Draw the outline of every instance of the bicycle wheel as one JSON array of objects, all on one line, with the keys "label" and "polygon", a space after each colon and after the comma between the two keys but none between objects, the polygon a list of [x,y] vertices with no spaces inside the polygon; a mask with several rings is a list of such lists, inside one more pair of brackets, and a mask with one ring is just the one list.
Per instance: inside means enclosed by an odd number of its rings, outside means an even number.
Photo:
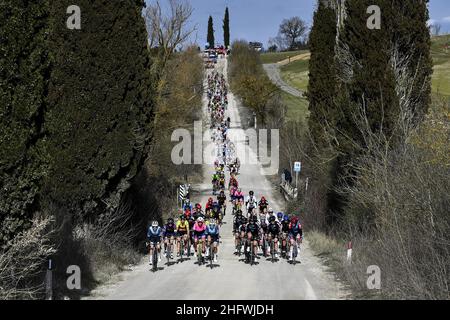
[{"label": "bicycle wheel", "polygon": [[184,238],[185,237],[181,236],[180,245],[180,257],[181,261],[183,261],[183,257],[184,249],[185,245]]},{"label": "bicycle wheel", "polygon": [[272,238],[270,247],[271,253],[271,255],[272,263],[276,262],[275,261],[275,254],[274,245],[274,241]]},{"label": "bicycle wheel", "polygon": [[157,261],[158,263],[157,255],[158,253],[157,252],[156,245],[154,249],[153,249],[152,270],[154,273],[157,269]]},{"label": "bicycle wheel", "polygon": [[166,253],[167,265],[171,264],[170,263],[171,246],[171,244],[170,239],[169,242],[167,245]]},{"label": "bicycle wheel", "polygon": [[202,263],[202,245],[200,241],[198,241],[197,248],[197,256],[199,265],[203,264]]},{"label": "bicycle wheel", "polygon": [[213,269],[213,251],[212,253],[213,248],[211,248],[211,243],[209,246],[209,254],[210,268]]}]

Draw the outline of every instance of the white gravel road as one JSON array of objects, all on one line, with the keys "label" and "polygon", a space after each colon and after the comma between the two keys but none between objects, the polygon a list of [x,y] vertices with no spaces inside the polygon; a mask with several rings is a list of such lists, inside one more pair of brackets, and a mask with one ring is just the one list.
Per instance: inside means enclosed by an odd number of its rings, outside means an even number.
[{"label": "white gravel road", "polygon": [[[311,252],[308,247],[307,234],[299,254],[300,263],[293,265],[287,263],[284,259],[274,263],[261,257],[256,266],[250,266],[246,264],[233,254],[234,248],[234,240],[232,234],[232,215],[228,212],[224,219],[225,223],[221,230],[222,242],[219,248],[219,259],[217,264],[213,269],[195,264],[194,257],[183,262],[167,266],[164,257],[160,266],[162,269],[154,273],[149,270],[148,255],[142,263],[119,275],[111,282],[96,289],[88,299],[169,299],[184,300],[188,299],[213,300],[247,299],[254,300],[281,299],[285,300],[300,299],[340,299],[345,298],[345,293],[342,287]],[[282,203],[275,202],[275,191],[264,175],[260,165],[242,164],[238,180],[245,194],[252,189],[257,197],[266,196],[270,202],[275,211],[282,210]],[[200,197],[190,200],[205,204],[212,191],[210,180],[213,170],[213,160],[211,156],[204,154],[205,160],[204,170],[205,184],[194,186],[200,193]],[[240,127],[240,119],[237,106],[238,101],[230,91],[229,96],[229,113],[232,122],[231,137],[244,137],[243,131]],[[227,59],[221,59],[215,69],[226,74],[227,66]]]}]

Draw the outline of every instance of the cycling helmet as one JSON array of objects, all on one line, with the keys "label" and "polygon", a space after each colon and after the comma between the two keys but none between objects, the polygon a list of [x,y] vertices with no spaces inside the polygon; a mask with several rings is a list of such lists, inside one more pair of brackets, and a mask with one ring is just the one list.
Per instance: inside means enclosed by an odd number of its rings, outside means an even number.
[{"label": "cycling helmet", "polygon": [[272,208],[269,208],[268,211],[268,213],[272,213],[273,215],[274,212]]},{"label": "cycling helmet", "polygon": [[274,222],[276,220],[274,216],[272,216],[269,218],[269,222]]},{"label": "cycling helmet", "polygon": [[152,227],[158,227],[158,225],[159,225],[157,221],[153,221],[152,223]]},{"label": "cycling helmet", "polygon": [[243,211],[242,213],[242,210],[238,210],[237,212],[236,210],[236,215],[242,215]]},{"label": "cycling helmet", "polygon": [[182,220],[185,220],[186,218],[186,216],[184,214],[180,216],[181,221]]},{"label": "cycling helmet", "polygon": [[283,217],[284,222],[285,221],[289,221],[289,217],[286,213]]},{"label": "cycling helmet", "polygon": [[252,216],[252,221],[256,223],[258,221],[258,217],[256,216]]},{"label": "cycling helmet", "polygon": [[250,190],[249,195],[254,195],[254,193],[255,192],[251,191]]},{"label": "cycling helmet", "polygon": [[243,220],[243,224],[247,224],[248,222],[248,218],[244,217],[243,216],[242,222]]},{"label": "cycling helmet", "polygon": [[262,196],[261,199],[261,201],[265,201],[266,200],[264,196]]},{"label": "cycling helmet", "polygon": [[169,224],[174,222],[173,218],[168,218],[168,222]]},{"label": "cycling helmet", "polygon": [[211,196],[208,200],[208,202],[212,202],[213,200],[213,198]]},{"label": "cycling helmet", "polygon": [[204,222],[204,221],[203,217],[198,217],[197,220],[197,222]]},{"label": "cycling helmet", "polygon": [[216,220],[213,218],[212,217],[209,221],[209,225],[215,225],[216,224]]},{"label": "cycling helmet", "polygon": [[283,217],[283,213],[282,212],[278,212],[277,215],[277,216],[280,221]]},{"label": "cycling helmet", "polygon": [[295,217],[292,217],[291,221],[294,225],[295,224],[300,220],[298,218],[294,216]]},{"label": "cycling helmet", "polygon": [[202,207],[200,203],[196,203],[195,207],[198,209],[201,209]]}]

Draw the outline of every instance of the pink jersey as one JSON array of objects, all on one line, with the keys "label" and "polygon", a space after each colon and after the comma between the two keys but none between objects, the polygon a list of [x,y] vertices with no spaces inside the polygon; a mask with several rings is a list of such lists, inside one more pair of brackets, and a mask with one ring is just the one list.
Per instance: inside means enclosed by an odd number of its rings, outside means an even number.
[{"label": "pink jersey", "polygon": [[204,223],[202,223],[201,227],[198,223],[197,221],[194,225],[193,230],[196,232],[202,232],[206,230],[206,224]]}]

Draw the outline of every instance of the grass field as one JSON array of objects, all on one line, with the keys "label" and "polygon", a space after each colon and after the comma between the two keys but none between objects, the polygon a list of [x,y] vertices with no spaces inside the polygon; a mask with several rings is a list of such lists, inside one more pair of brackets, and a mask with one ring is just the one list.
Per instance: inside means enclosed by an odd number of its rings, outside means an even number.
[{"label": "grass field", "polygon": [[301,122],[306,125],[306,120],[309,112],[308,109],[308,102],[306,98],[296,97],[283,91],[282,94],[282,98],[287,107],[287,120],[293,120]]},{"label": "grass field", "polygon": [[[434,66],[434,71],[432,81],[432,88],[434,93],[450,97],[450,48],[446,51],[444,48],[445,43],[450,45],[450,35],[446,35],[432,38],[432,45],[431,50]],[[282,79],[288,84],[293,87],[303,91],[307,91],[308,81],[308,76],[309,60],[298,60],[280,67],[281,75]],[[304,98],[297,98],[283,91],[282,96],[284,101],[288,108],[287,118],[290,120],[296,120],[305,121],[308,114],[308,101]],[[293,52],[273,53],[262,54],[261,57],[264,63],[275,63],[285,59],[289,56],[292,57],[299,54],[306,53],[306,51],[291,51]]]},{"label": "grass field", "polygon": [[431,51],[433,59],[434,65],[434,71],[432,80],[432,84],[433,92],[441,94],[441,95],[450,96],[450,49],[445,50],[443,45],[448,44],[450,47],[450,35],[443,36],[435,37],[432,40],[432,44]]},{"label": "grass field", "polygon": [[282,79],[288,84],[293,87],[301,90],[306,91],[307,89],[309,78],[308,72],[309,68],[309,59],[307,60],[298,60],[283,66],[280,68],[281,74]]},{"label": "grass field", "polygon": [[276,63],[294,56],[306,53],[309,52],[306,50],[301,50],[297,51],[282,52],[268,53],[264,53],[260,55],[261,61],[263,64]]},{"label": "grass field", "polygon": [[[446,96],[450,96],[450,48],[446,51],[444,48],[445,43],[450,45],[450,35],[444,35],[446,36],[433,37],[431,50],[434,66],[434,71],[432,81],[432,88],[434,93],[438,93]],[[304,91],[307,89],[308,81],[308,67],[309,60],[297,60],[281,67],[280,70],[282,79],[291,86]],[[277,57],[281,60],[289,55],[289,51],[282,53],[277,53],[265,54],[268,56],[264,59],[274,59]],[[294,51],[290,53],[290,57],[307,51]]]}]

